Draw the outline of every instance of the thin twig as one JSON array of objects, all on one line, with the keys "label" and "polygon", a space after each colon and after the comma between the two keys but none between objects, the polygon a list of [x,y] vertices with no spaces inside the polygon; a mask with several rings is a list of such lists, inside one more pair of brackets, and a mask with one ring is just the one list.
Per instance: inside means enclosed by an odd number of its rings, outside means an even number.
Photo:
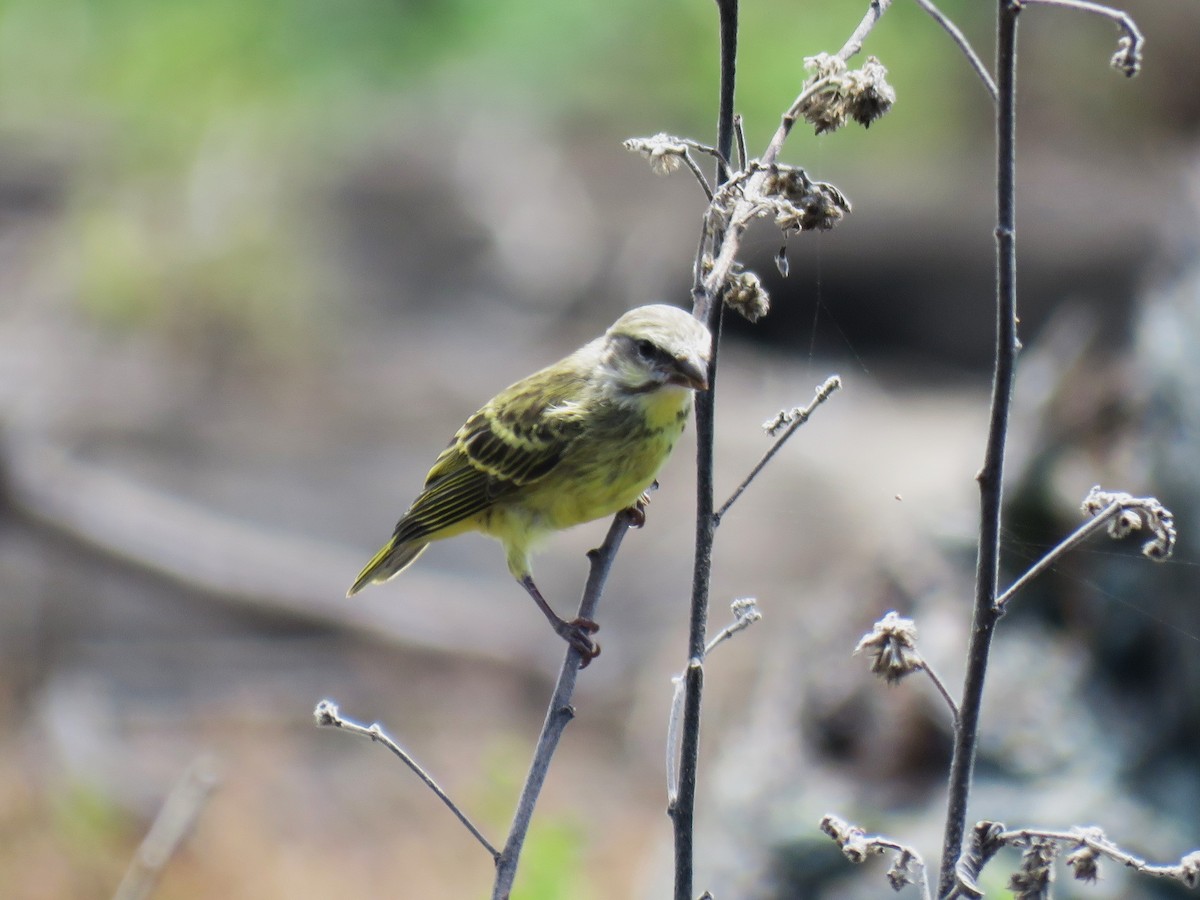
[{"label": "thin twig", "polygon": [[396,756],[425,783],[488,852],[494,860],[499,858],[499,853],[458,806],[422,767],[392,738],[385,732],[379,722],[367,726],[341,716],[336,704],[329,700],[321,700],[314,709],[314,716],[317,726],[337,728],[346,732],[368,738],[374,742],[381,743]]},{"label": "thin twig", "polygon": [[701,169],[692,157],[690,153],[685,152],[682,158],[697,180],[705,194],[707,199],[710,203],[713,199],[713,191]]},{"label": "thin twig", "polygon": [[1008,600],[1019,590],[1055,563],[1060,557],[1081,544],[1094,534],[1106,526],[1122,509],[1121,503],[1112,503],[1091,520],[1085,523],[1039,560],[995,600],[995,608],[1000,611],[1005,610]]},{"label": "thin twig", "polygon": [[1178,864],[1153,864],[1138,856],[1122,849],[1107,838],[1100,828],[1074,828],[1068,831],[1029,829],[1004,830],[995,837],[997,841],[1010,846],[1023,846],[1034,840],[1051,841],[1067,847],[1084,847],[1096,854],[1103,855],[1124,866],[1142,874],[1180,881],[1187,887],[1192,888],[1200,885],[1200,850],[1185,855]]},{"label": "thin twig", "polygon": [[[496,874],[492,896],[493,900],[508,900],[516,874],[519,857],[553,756],[563,731],[574,715],[571,703],[582,657],[573,646],[569,646],[551,699],[526,780],[520,795],[512,824],[503,849],[496,859]],[[593,619],[616,554],[631,523],[629,511],[622,511],[615,516],[601,547],[589,552],[590,568],[578,611],[579,618]]]},{"label": "thin twig", "polygon": [[942,680],[922,656],[919,667],[929,678],[946,703],[951,713],[954,726],[958,727],[960,714],[958,705]]},{"label": "thin twig", "polygon": [[[762,167],[769,167],[775,163],[789,134],[800,115],[802,109],[809,99],[829,87],[835,81],[830,77],[825,77],[808,84],[794,100],[788,110],[783,116],[781,122],[762,157],[761,163]],[[886,7],[890,0],[878,0]]]},{"label": "thin twig", "polygon": [[728,151],[724,152],[714,147],[709,146],[688,138],[679,138],[689,148],[713,157],[716,161],[724,167],[727,173],[730,169],[728,158]]},{"label": "thin twig", "polygon": [[705,647],[705,659],[709,656],[717,646],[754,624],[762,619],[762,615],[754,598],[740,598],[732,601],[731,608],[735,620],[722,629]]},{"label": "thin twig", "polygon": [[[673,692],[668,721],[666,743],[666,765],[668,808],[673,808],[678,797],[680,757],[680,729],[686,693],[686,675],[679,674],[672,677]],[[738,598],[730,604],[735,620],[721,630],[705,647],[705,659],[720,644],[759,621],[763,618],[754,598]]]},{"label": "thin twig", "polygon": [[191,830],[218,782],[214,761],[207,756],[201,756],[192,762],[168,794],[145,837],[135,853],[126,872],[113,896],[113,900],[145,900],[151,896],[161,877],[166,865]]},{"label": "thin twig", "polygon": [[961,851],[977,746],[982,697],[992,639],[999,614],[995,606],[998,584],[1004,463],[1017,351],[1015,210],[1017,17],[1021,8],[1012,0],[997,0],[997,71],[998,75],[997,142],[997,275],[995,357],[988,433],[983,465],[977,477],[980,491],[980,521],[974,604],[966,668],[951,763],[938,896],[948,895],[955,884],[955,866]]},{"label": "thin twig", "polygon": [[817,407],[821,405],[842,386],[840,377],[835,375],[828,378],[817,390],[813,399],[808,406],[796,409],[787,414],[788,427],[778,438],[720,508],[714,515],[714,524],[719,525],[724,515],[769,462],[782,446],[810,417]]},{"label": "thin twig", "polygon": [[739,114],[734,116],[734,125],[737,149],[738,151],[738,171],[741,172],[746,170],[748,158],[747,156],[746,141],[742,116]]},{"label": "thin twig", "polygon": [[868,10],[852,34],[836,55],[845,62],[861,51],[866,38],[891,5],[892,0],[870,0]]},{"label": "thin twig", "polygon": [[942,27],[965,56],[972,68],[983,83],[991,98],[994,103],[998,100],[998,93],[995,83],[986,67],[965,36],[952,20],[939,10],[931,0],[916,0],[914,1]]}]

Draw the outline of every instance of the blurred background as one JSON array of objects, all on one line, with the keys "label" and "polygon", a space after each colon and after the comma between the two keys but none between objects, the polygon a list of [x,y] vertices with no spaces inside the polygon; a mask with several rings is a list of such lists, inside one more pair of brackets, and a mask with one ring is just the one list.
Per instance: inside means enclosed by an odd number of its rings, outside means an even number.
[{"label": "blurred background", "polygon": [[[377,745],[312,726],[312,708],[328,696],[351,718],[382,722],[500,844],[563,651],[488,540],[471,536],[434,548],[403,578],[347,602],[343,590],[386,536],[454,428],[498,389],[594,337],[627,307],[658,300],[685,305],[703,198],[686,174],[659,180],[620,141],[662,130],[711,141],[716,95],[715,9],[699,0],[607,3],[170,0],[0,0],[0,713],[0,894],[18,899],[110,897],[171,786],[191,771],[217,783],[158,887],[161,898],[476,897],[490,890],[492,862],[425,788]],[[968,621],[992,334],[993,220],[991,102],[947,37],[913,5],[896,4],[866,45],[887,66],[899,100],[880,123],[817,138],[797,127],[784,156],[848,195],[855,210],[835,232],[790,238],[786,281],[771,262],[784,241],[770,228],[750,233],[747,261],[772,291],[773,313],[757,326],[728,322],[718,401],[718,494],[730,492],[768,445],[758,425],[838,371],[845,383],[723,521],[715,559],[713,629],[734,596],[757,595],[767,621],[714,653],[707,678],[697,885],[725,898],[878,896],[884,866],[852,871],[815,825],[829,811],[913,843],[937,864],[950,724],[928,683],[876,684],[849,650],[887,609],[917,618],[923,652],[957,693]],[[1200,846],[1200,606],[1197,588],[1200,424],[1200,293],[1197,159],[1200,5],[1127,4],[1147,36],[1145,72],[1129,82],[1106,66],[1117,36],[1111,22],[1034,7],[1022,14],[1019,193],[1022,360],[1010,465],[1009,579],[1080,522],[1077,505],[1092,484],[1158,496],[1175,511],[1182,536],[1176,560],[1157,566],[1139,557],[1137,541],[1090,543],[1020,597],[999,631],[971,817],[1050,827],[1100,823],[1117,842],[1164,862]],[[518,897],[666,897],[671,856],[662,759],[671,676],[685,664],[694,444],[686,443],[664,473],[645,528],[626,540],[600,611],[604,656],[587,670],[524,857]],[[864,5],[766,0],[743,4],[738,101],[754,156],[804,80],[803,57],[840,48]],[[538,562],[539,584],[562,613],[574,608],[602,522],[557,537]],[[988,5],[951,0],[942,4],[986,58],[993,46]],[[1174,896],[1110,869],[1080,897]]]}]

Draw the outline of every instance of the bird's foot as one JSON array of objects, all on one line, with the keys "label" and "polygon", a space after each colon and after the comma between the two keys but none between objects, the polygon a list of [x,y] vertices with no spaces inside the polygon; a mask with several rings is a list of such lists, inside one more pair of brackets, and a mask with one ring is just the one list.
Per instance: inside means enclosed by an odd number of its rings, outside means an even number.
[{"label": "bird's foot", "polygon": [[596,633],[600,627],[592,620],[580,616],[570,621],[560,621],[555,627],[556,632],[574,648],[582,657],[580,668],[586,668],[601,652],[600,645],[590,639],[590,635]]},{"label": "bird's foot", "polygon": [[652,491],[657,490],[658,486],[658,482],[654,481],[646,491],[642,493],[634,505],[625,510],[629,520],[629,527],[640,528],[644,526],[646,521],[646,508],[650,502],[650,495]]}]

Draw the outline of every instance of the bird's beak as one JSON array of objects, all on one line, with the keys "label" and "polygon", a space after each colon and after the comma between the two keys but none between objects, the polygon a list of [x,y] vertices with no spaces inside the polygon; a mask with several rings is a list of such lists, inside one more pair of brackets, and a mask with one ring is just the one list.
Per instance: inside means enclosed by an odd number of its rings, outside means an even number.
[{"label": "bird's beak", "polygon": [[701,359],[689,357],[675,359],[668,379],[669,383],[701,391],[709,389],[705,362]]}]

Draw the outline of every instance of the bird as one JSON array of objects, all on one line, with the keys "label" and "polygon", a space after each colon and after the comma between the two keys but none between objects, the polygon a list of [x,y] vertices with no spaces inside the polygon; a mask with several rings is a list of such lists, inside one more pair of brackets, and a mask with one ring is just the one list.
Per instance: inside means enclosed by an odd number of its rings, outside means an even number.
[{"label": "bird", "polygon": [[599,627],[590,619],[563,620],[549,605],[532,579],[531,553],[552,533],[629,509],[640,525],[648,491],[686,426],[694,391],[707,390],[712,337],[706,326],[682,309],[654,303],[627,311],[602,335],[561,360],[507,387],[466,420],[428,471],[423,488],[396,525],[392,536],[365,566],[346,593],[349,598],[370,584],[386,582],[414,563],[430,543],[476,530],[501,541],[510,573],[528,593],[559,636],[579,652],[584,667],[600,652],[590,637]]}]

